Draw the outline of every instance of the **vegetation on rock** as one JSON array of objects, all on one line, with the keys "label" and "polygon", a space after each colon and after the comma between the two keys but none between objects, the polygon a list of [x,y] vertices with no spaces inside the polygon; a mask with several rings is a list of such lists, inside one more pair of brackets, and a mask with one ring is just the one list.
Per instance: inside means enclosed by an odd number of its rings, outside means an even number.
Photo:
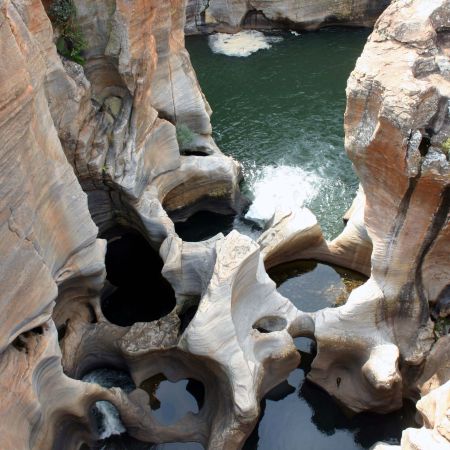
[{"label": "vegetation on rock", "polygon": [[49,16],[53,24],[58,30],[60,34],[57,40],[56,45],[59,54],[77,63],[82,65],[85,61],[82,55],[83,50],[87,49],[87,44],[79,27],[76,23],[76,9],[73,0],[54,0],[49,9]]},{"label": "vegetation on rock", "polygon": [[448,159],[450,155],[450,137],[445,141],[444,141],[442,145],[442,149],[443,149],[446,155]]},{"label": "vegetation on rock", "polygon": [[176,135],[178,143],[180,150],[186,149],[190,147],[192,144],[194,140],[195,136],[195,134],[187,125],[183,124],[177,124],[176,129]]}]

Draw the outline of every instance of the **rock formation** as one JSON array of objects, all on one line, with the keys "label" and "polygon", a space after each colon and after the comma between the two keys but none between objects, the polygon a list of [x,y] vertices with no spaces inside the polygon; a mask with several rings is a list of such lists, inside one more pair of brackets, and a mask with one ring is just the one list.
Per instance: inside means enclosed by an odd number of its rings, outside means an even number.
[{"label": "rock formation", "polygon": [[[308,210],[277,213],[257,243],[235,232],[198,243],[183,242],[174,231],[173,220],[184,220],[198,210],[210,209],[224,214],[239,210],[239,164],[221,154],[211,138],[210,111],[197,82],[184,47],[184,3],[180,0],[96,1],[76,0],[77,22],[88,44],[83,67],[58,55],[54,44],[60,30],[53,30],[45,9],[50,3],[37,0],[0,0],[0,170],[1,322],[0,326],[1,414],[0,435],[3,449],[51,448],[78,449],[84,444],[95,446],[99,436],[90,412],[95,401],[106,400],[116,407],[129,435],[148,443],[200,441],[207,449],[240,448],[258,420],[260,399],[296,367],[299,359],[292,337],[307,336],[316,339],[318,350],[309,377],[353,411],[371,410],[385,413],[400,407],[403,396],[418,400],[425,427],[404,432],[402,447],[423,449],[449,445],[449,337],[439,337],[439,323],[449,315],[449,255],[450,41],[450,0],[395,0],[380,19],[348,83],[345,143],[362,185],[350,212],[344,233],[327,243],[314,216]],[[153,321],[118,327],[104,316],[101,299],[112,287],[105,283],[105,240],[119,239],[125,230],[139,233],[158,251],[163,261],[162,273],[172,286],[177,300],[172,312]],[[368,274],[370,280],[353,292],[344,306],[305,314],[279,293],[264,269],[303,257],[332,262]],[[153,417],[144,381],[162,372],[171,381],[190,377],[204,384],[204,406],[170,426],[163,426]],[[137,387],[131,393],[78,380],[99,366],[127,369]],[[156,301],[148,291],[141,301]],[[149,284],[155,281],[149,264]],[[196,313],[185,319],[190,308]]]},{"label": "rock formation", "polygon": [[[430,318],[445,317],[450,277],[448,259],[450,244],[449,219],[450,169],[447,145],[450,131],[449,90],[450,73],[449,68],[449,2],[399,2],[394,3],[381,17],[349,80],[347,91],[348,104],[345,119],[346,149],[356,168],[364,193],[360,192],[345,231],[333,242],[325,243],[314,217],[304,215],[298,220],[292,215],[279,219],[260,239],[268,266],[289,260],[312,257],[355,268],[360,263],[360,271],[371,274],[369,281],[353,292],[346,305],[340,308],[323,310],[315,314],[315,337],[318,344],[318,354],[309,377],[353,410],[371,409],[385,412],[399,407],[403,395],[411,395],[427,378],[420,380],[418,373],[440,373],[438,385],[448,380],[448,367],[438,368],[436,355],[430,349],[438,349],[441,364],[445,363],[445,346],[434,342],[433,323]],[[370,250],[370,241],[373,246],[370,269],[364,262]]]},{"label": "rock formation", "polygon": [[[450,189],[449,141],[450,129],[449,87],[450,75],[450,2],[398,1],[392,4],[380,18],[348,82],[345,122],[346,148],[360,179],[362,188],[344,233],[331,243],[325,243],[313,218],[296,219],[292,214],[276,219],[275,227],[267,231],[260,239],[268,266],[287,260],[310,257],[330,261],[354,268],[355,259],[362,257],[360,270],[371,275],[367,283],[354,291],[345,305],[339,308],[322,310],[313,315],[314,335],[319,349],[308,377],[354,411],[369,409],[382,412],[398,409],[404,396],[416,399],[419,393],[426,396],[417,406],[424,415],[425,429],[405,431],[401,448],[448,448],[448,397],[440,395],[437,416],[425,411],[438,395],[432,391],[449,380],[448,359],[448,336],[440,337],[440,323],[448,315],[450,230],[449,225]],[[373,247],[370,267],[363,263],[370,249],[370,242]],[[301,332],[301,327],[295,327],[293,333]],[[334,252],[336,244],[341,251]]]},{"label": "rock formation", "polygon": [[187,0],[187,9],[186,34],[217,31],[224,32],[235,32],[245,28],[262,29],[286,28],[294,30],[313,30],[326,26],[338,25],[371,27],[384,9],[389,5],[391,0],[341,0],[337,1],[323,0],[308,0],[300,2],[295,0],[276,0],[272,1],[252,0]]}]

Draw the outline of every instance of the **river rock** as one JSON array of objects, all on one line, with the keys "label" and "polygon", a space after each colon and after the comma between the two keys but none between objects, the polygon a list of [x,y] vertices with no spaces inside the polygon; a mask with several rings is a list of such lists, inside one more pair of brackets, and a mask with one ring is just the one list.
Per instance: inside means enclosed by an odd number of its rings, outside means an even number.
[{"label": "river rock", "polygon": [[[327,243],[314,216],[309,211],[278,212],[258,243],[235,232],[200,243],[185,243],[175,234],[173,220],[184,220],[201,207],[225,214],[239,209],[239,165],[221,154],[211,138],[210,113],[184,48],[183,31],[185,14],[183,1],[75,1],[80,28],[88,42],[85,67],[58,57],[54,43],[55,35],[41,0],[0,0],[0,171],[1,323],[0,327],[1,413],[0,434],[3,449],[53,448],[78,449],[84,444],[95,447],[99,438],[90,413],[93,404],[102,399],[115,405],[129,434],[147,443],[200,441],[207,449],[240,449],[257,422],[262,397],[298,366],[299,357],[292,338],[303,335],[316,339],[318,350],[308,377],[353,411],[389,412],[401,406],[403,396],[422,399],[417,405],[424,418],[424,428],[404,431],[403,448],[448,447],[448,336],[440,337],[434,321],[446,318],[449,277],[449,165],[448,160],[450,77],[449,0],[396,0],[380,18],[347,87],[346,146],[362,185],[343,234]],[[173,311],[155,321],[119,328],[103,316],[100,298],[105,276],[105,242],[96,236],[117,237],[124,228],[137,230],[159,251],[164,263],[163,273],[173,285],[177,301]],[[314,258],[344,265],[370,275],[368,282],[353,291],[345,306],[305,314],[280,294],[264,269],[296,258]],[[162,372],[171,382],[190,377],[204,384],[206,396],[202,409],[167,427],[158,423],[152,414],[142,382]],[[137,387],[132,393],[77,380],[97,367],[117,367],[128,371]],[[197,308],[193,317],[182,317],[187,308]]]}]

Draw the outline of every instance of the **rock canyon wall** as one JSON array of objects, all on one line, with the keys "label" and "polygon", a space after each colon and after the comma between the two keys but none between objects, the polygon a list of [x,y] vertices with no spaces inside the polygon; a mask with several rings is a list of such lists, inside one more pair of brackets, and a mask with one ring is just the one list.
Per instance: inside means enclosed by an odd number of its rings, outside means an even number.
[{"label": "rock canyon wall", "polygon": [[[74,449],[95,445],[99,437],[91,411],[95,401],[106,400],[115,406],[129,435],[146,442],[201,442],[207,449],[240,449],[257,422],[261,398],[290,374],[300,360],[292,338],[305,335],[316,340],[318,349],[309,378],[355,412],[370,410],[384,413],[399,408],[403,398],[421,399],[417,407],[424,417],[422,429],[404,431],[402,448],[428,449],[449,447],[449,339],[438,326],[449,316],[450,244],[449,205],[450,91],[450,0],[395,0],[379,20],[347,85],[346,149],[362,183],[343,234],[327,243],[313,214],[307,210],[291,212],[279,211],[257,243],[235,231],[198,243],[183,242],[174,231],[173,220],[183,220],[201,209],[227,214],[240,210],[239,164],[221,154],[211,137],[210,110],[197,82],[184,46],[185,5],[183,1],[137,0],[75,0],[78,25],[87,42],[84,67],[57,55],[55,43],[61,30],[53,29],[48,14],[50,3],[37,0],[0,0],[0,175],[1,319],[0,329],[1,405],[0,441],[3,449]],[[138,233],[161,255],[162,273],[174,290],[174,310],[148,321],[119,326],[106,318],[101,303],[111,286],[105,279],[105,238],[111,243],[128,233]],[[326,261],[357,270],[370,277],[367,283],[355,290],[344,306],[304,314],[278,292],[265,270],[282,262],[305,258]],[[199,381],[206,391],[202,408],[170,426],[162,426],[151,412],[145,381],[161,373],[171,381],[187,378]],[[119,368],[128,372],[137,388],[127,394],[124,390],[81,381],[85,374],[99,367]],[[161,304],[168,300],[155,294],[157,274],[148,260],[148,288],[139,302]],[[190,307],[196,313],[186,319]]]},{"label": "rock canyon wall", "polygon": [[336,1],[324,0],[275,0],[271,1],[247,0],[187,0],[187,11],[186,34],[217,31],[224,32],[234,32],[244,29],[271,29],[314,30],[326,26],[338,25],[371,27],[384,9],[390,4],[391,0],[340,0]]}]

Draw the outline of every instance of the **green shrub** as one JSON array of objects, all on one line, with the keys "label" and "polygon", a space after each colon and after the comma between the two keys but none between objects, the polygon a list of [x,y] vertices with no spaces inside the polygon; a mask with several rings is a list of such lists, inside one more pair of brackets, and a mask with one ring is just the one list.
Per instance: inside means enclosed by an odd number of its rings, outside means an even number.
[{"label": "green shrub", "polygon": [[449,334],[450,330],[450,317],[447,317],[443,318],[439,317],[436,321],[434,325],[434,332],[436,340],[443,336]]},{"label": "green shrub", "polygon": [[443,142],[442,147],[448,158],[449,155],[450,157],[450,138],[447,139],[447,140]]},{"label": "green shrub", "polygon": [[178,143],[180,149],[187,149],[193,144],[195,136],[195,134],[187,125],[183,124],[177,124],[176,127],[176,135]]},{"label": "green shrub", "polygon": [[80,64],[84,64],[85,61],[82,55],[83,50],[87,49],[87,44],[81,31],[76,22],[76,9],[73,0],[54,0],[49,9],[49,16],[54,26],[59,29],[60,35],[56,44],[57,49],[59,53],[67,58]]}]

